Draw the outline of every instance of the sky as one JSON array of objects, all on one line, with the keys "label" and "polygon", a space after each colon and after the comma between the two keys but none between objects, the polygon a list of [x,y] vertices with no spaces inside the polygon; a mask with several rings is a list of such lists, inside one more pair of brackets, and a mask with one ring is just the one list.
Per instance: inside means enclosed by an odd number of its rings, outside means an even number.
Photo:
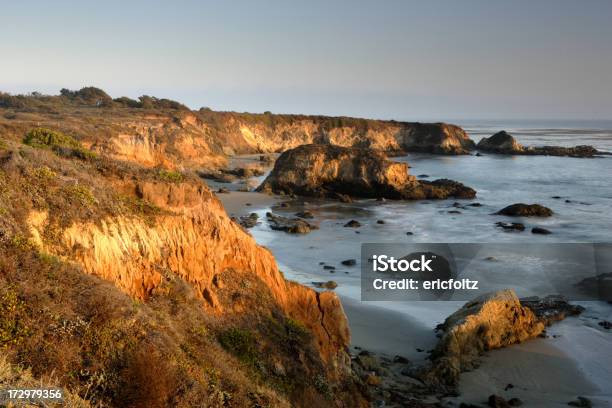
[{"label": "sky", "polygon": [[346,1],[237,0],[227,1],[61,1],[0,1],[0,91],[15,93],[39,92],[57,94],[61,88],[101,87],[114,97],[146,94],[178,100],[195,109],[205,106],[216,110],[343,115],[400,120],[439,119],[612,119],[612,0],[450,0],[412,1],[408,0]]}]

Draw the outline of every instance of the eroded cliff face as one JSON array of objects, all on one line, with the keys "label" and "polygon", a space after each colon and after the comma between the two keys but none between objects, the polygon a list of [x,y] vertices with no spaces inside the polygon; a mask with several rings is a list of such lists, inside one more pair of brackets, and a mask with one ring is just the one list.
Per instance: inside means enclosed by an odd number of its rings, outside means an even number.
[{"label": "eroded cliff face", "polygon": [[228,157],[237,154],[281,152],[305,144],[330,144],[347,147],[367,147],[389,153],[412,152],[427,152],[439,154],[467,154],[475,145],[460,127],[443,123],[418,123],[315,116],[235,113],[231,112],[216,112],[204,109],[199,111],[179,110],[153,110],[130,108],[87,107],[81,108],[68,106],[62,109],[63,120],[58,122],[56,116],[43,109],[35,113],[9,112],[0,116],[0,129],[20,140],[29,129],[36,127],[47,127],[72,135],[86,147],[102,155],[149,167],[184,168],[218,168],[226,165]]},{"label": "eroded cliff face", "polygon": [[[116,186],[118,191],[133,188],[140,199],[154,204],[166,213],[157,217],[153,223],[133,217],[111,216],[95,221],[74,223],[61,233],[59,242],[45,244],[44,248],[50,252],[67,258],[81,265],[86,272],[110,281],[133,297],[145,300],[155,292],[162,282],[164,274],[175,274],[194,287],[208,310],[219,315],[232,310],[233,304],[218,300],[219,276],[226,271],[232,271],[238,275],[246,273],[260,280],[269,290],[274,299],[288,315],[302,322],[315,335],[321,356],[335,378],[340,379],[349,373],[350,362],[346,350],[350,341],[348,325],[340,302],[333,292],[318,292],[285,280],[279,271],[272,255],[268,250],[257,245],[253,238],[228,217],[219,201],[204,185],[188,183],[166,183],[150,181]],[[43,234],[45,216],[35,211],[29,218],[36,237]]]}]

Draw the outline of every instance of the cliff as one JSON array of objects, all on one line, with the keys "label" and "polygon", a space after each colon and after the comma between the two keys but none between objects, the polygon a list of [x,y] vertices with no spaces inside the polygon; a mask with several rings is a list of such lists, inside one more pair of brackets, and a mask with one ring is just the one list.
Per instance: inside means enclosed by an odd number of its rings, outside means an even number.
[{"label": "cliff", "polygon": [[[41,139],[50,144],[33,147],[5,140],[0,147],[0,264],[1,309],[18,307],[22,312],[9,322],[0,321],[0,340],[11,339],[10,355],[16,363],[30,366],[39,377],[55,372],[61,384],[77,391],[94,388],[97,401],[113,402],[113,398],[127,398],[121,390],[122,384],[153,381],[144,377],[158,371],[149,365],[161,365],[162,395],[142,396],[142,406],[166,406],[170,397],[176,400],[173,406],[185,405],[199,393],[220,398],[249,399],[251,394],[261,396],[261,403],[281,406],[342,403],[359,406],[363,400],[352,379],[347,348],[351,337],[342,307],[334,292],[320,293],[284,279],[269,251],[261,247],[228,217],[219,201],[197,177],[184,173],[156,170],[92,154],[67,136],[52,133]],[[103,379],[71,375],[74,370],[100,373]],[[100,343],[106,334],[118,344]],[[62,348],[62,358],[58,361],[52,350]],[[36,324],[43,317],[57,323]],[[23,336],[16,336],[15,329],[23,327]],[[104,383],[98,387],[87,383],[95,380]],[[92,348],[88,355],[75,350]],[[65,337],[56,337],[62,331],[69,330]],[[95,318],[101,312],[111,315]],[[40,351],[43,343],[49,353]]]},{"label": "cliff", "polygon": [[19,141],[24,133],[34,127],[47,127],[71,135],[92,151],[120,160],[131,161],[147,167],[186,168],[218,168],[225,165],[228,156],[238,154],[280,152],[305,144],[320,143],[351,147],[366,147],[391,153],[407,152],[427,152],[441,154],[465,154],[474,148],[474,144],[460,127],[443,123],[421,123],[374,120],[340,117],[236,113],[232,112],[217,112],[204,108],[194,112],[175,102],[148,98],[141,102],[120,98],[113,100],[101,90],[86,88],[79,91],[66,91],[58,96],[16,96],[0,93],[0,132]]}]

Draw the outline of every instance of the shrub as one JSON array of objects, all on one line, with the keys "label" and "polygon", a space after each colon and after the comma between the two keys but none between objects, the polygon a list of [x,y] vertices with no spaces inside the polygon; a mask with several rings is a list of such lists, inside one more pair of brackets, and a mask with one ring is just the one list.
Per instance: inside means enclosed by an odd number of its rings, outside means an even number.
[{"label": "shrub", "polygon": [[161,180],[169,182],[178,183],[184,180],[184,176],[181,172],[174,171],[162,169],[158,171],[158,176]]},{"label": "shrub", "polygon": [[19,343],[30,334],[30,330],[22,323],[22,315],[24,314],[25,304],[19,297],[16,291],[10,287],[0,288],[0,347],[4,347],[13,344]]},{"label": "shrub", "polygon": [[65,190],[71,199],[76,201],[84,206],[88,206],[96,203],[96,199],[91,191],[88,187],[81,185],[76,184],[72,186],[67,187]]},{"label": "shrub", "polygon": [[24,138],[23,143],[38,148],[49,148],[53,149],[58,148],[67,148],[80,149],[81,147],[80,143],[73,138],[60,132],[44,128],[36,128],[29,131]]},{"label": "shrub", "polygon": [[258,353],[255,344],[255,339],[252,333],[246,330],[236,328],[232,328],[225,331],[219,335],[218,339],[223,348],[235,355],[240,361],[254,366],[258,360]]},{"label": "shrub", "polygon": [[69,157],[75,157],[82,160],[92,160],[97,158],[97,154],[82,147],[80,143],[72,137],[61,132],[43,128],[35,128],[27,133],[23,141],[27,145],[37,148],[47,149],[51,149],[56,153],[62,156]]}]

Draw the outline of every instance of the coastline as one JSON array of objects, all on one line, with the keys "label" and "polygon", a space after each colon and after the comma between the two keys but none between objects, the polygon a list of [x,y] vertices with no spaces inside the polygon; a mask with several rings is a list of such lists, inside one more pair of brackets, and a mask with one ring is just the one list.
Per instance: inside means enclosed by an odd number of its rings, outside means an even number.
[{"label": "coastline", "polygon": [[[489,352],[482,359],[482,365],[473,371],[462,373],[458,397],[444,399],[449,404],[464,402],[475,404],[485,403],[488,396],[494,394],[509,398],[517,397],[531,405],[563,406],[580,395],[590,399],[598,406],[612,406],[612,394],[605,390],[606,379],[612,377],[612,357],[599,355],[597,351],[612,348],[612,338],[595,327],[589,326],[589,320],[610,319],[612,315],[607,305],[596,302],[584,302],[587,309],[584,317],[571,317],[548,328],[548,338],[531,340],[524,343]],[[364,350],[392,359],[397,355],[407,358],[411,363],[424,364],[428,356],[427,351],[433,348],[438,340],[432,328],[460,306],[462,302],[446,302],[442,305],[434,305],[427,302],[413,302],[409,305],[400,305],[375,302],[362,302],[355,297],[355,293],[345,291],[340,286],[337,291],[348,319],[351,332],[351,351],[356,354]],[[238,216],[270,208],[283,198],[254,192],[233,192],[218,195],[228,214]],[[511,383],[513,388],[503,390]],[[294,276],[298,281],[304,277]],[[292,278],[289,267],[288,278]]]}]

